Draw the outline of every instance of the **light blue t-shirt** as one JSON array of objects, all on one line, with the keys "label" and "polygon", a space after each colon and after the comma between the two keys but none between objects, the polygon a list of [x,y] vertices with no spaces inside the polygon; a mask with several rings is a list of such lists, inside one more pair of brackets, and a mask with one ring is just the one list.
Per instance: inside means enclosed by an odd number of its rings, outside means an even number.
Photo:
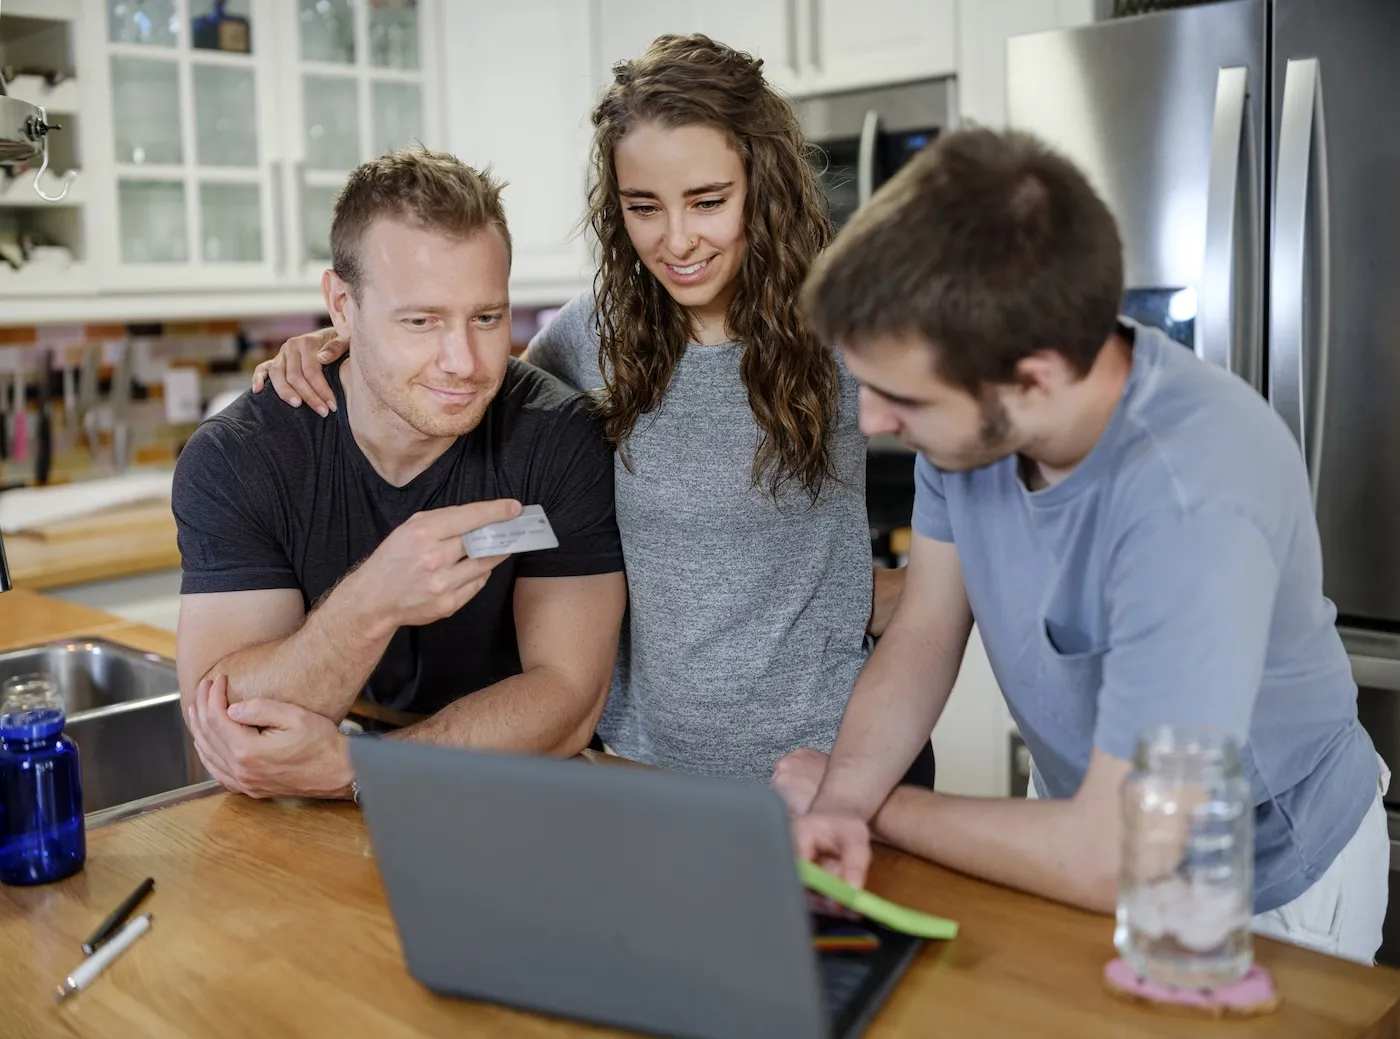
[{"label": "light blue t-shirt", "polygon": [[1302,455],[1284,424],[1246,383],[1199,358],[1155,329],[1124,323],[1135,340],[1130,378],[1110,423],[1089,456],[1059,484],[1031,494],[1022,482],[1015,455],[973,472],[943,472],[919,457],[914,527],[923,536],[956,544],[971,606],[994,673],[1033,757],[1041,795],[1067,799],[1080,787],[1093,747],[1131,761],[1138,732],[1156,723],[1219,725],[1239,739],[1256,807],[1255,913],[1276,909],[1309,888],[1353,835],[1377,793],[1378,767],[1372,743],[1357,719],[1357,691],[1335,623],[1335,608],[1323,593],[1320,543]]}]

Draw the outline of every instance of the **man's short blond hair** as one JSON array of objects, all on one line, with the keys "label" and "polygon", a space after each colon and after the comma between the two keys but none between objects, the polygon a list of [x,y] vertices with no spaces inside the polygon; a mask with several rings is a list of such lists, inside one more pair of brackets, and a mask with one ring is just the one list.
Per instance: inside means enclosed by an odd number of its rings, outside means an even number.
[{"label": "man's short blond hair", "polygon": [[365,163],[352,172],[335,205],[330,237],[333,269],[358,299],[363,275],[359,247],[365,233],[377,218],[395,219],[460,241],[488,227],[495,227],[504,238],[509,262],[512,244],[500,195],[505,183],[494,178],[490,170],[478,171],[449,154],[417,147],[388,154]]}]

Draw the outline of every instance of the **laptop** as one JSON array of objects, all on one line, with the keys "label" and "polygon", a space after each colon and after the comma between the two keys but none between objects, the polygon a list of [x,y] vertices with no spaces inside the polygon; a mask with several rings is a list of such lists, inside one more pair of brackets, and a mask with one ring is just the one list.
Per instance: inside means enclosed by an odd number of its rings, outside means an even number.
[{"label": "laptop", "polygon": [[[816,904],[798,881],[785,808],[774,792],[759,784],[638,768],[434,747],[393,740],[352,739],[349,748],[371,839],[410,975],[435,993],[491,1002],[555,1016],[681,1039],[845,1039],[859,1035],[923,943],[860,918],[854,921],[812,912]],[[817,952],[816,934],[855,923],[879,941],[873,952]]]}]

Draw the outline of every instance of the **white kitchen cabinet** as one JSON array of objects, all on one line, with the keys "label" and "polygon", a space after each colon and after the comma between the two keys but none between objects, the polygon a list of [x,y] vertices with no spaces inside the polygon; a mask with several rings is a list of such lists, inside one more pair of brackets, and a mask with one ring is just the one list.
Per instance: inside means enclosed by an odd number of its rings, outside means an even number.
[{"label": "white kitchen cabinet", "polygon": [[89,74],[83,77],[85,115],[91,119],[91,194],[97,204],[89,207],[101,288],[113,290],[170,289],[269,286],[277,282],[273,243],[279,233],[275,195],[274,162],[279,150],[275,103],[276,77],[269,0],[240,0],[229,5],[230,13],[249,17],[252,29],[247,53],[194,47],[190,20],[210,13],[211,0],[150,0],[143,4],[118,0],[86,0],[82,12]]},{"label": "white kitchen cabinet", "polygon": [[[253,312],[283,312],[320,300],[316,287],[329,258],[328,233],[332,203],[349,170],[373,156],[416,143],[441,148],[436,0],[229,0],[226,13],[248,19],[246,27],[224,24],[225,50],[196,45],[194,25],[214,8],[214,0],[75,0],[74,30],[79,102],[74,116],[84,155],[82,174],[74,186],[90,286],[97,297],[80,308],[79,319],[248,313],[250,300],[264,300]],[[53,320],[42,306],[28,306],[27,320]]]},{"label": "white kitchen cabinet", "polygon": [[491,0],[451,0],[443,10],[441,41],[445,56],[442,78],[446,147],[469,165],[488,167],[505,182],[504,201],[513,241],[512,300],[517,305],[561,303],[591,282],[590,253],[580,222],[584,212],[587,180],[586,165],[591,131],[589,116],[594,97],[591,5],[574,0],[517,0],[506,6]]},{"label": "white kitchen cabinet", "polygon": [[281,102],[281,149],[276,165],[284,199],[285,269],[291,284],[316,285],[330,261],[329,234],[334,201],[351,169],[370,159],[418,143],[437,150],[445,147],[440,114],[445,87],[439,72],[438,0],[397,0],[372,4],[345,0],[278,0],[276,28],[279,40],[277,93]]},{"label": "white kitchen cabinet", "polygon": [[[804,95],[956,74],[957,68],[957,36],[959,0],[801,0],[795,5],[798,38],[808,43],[800,63],[799,88]],[[972,0],[976,3],[988,3],[994,0]]]},{"label": "white kitchen cabinet", "polygon": [[1088,24],[1095,20],[1096,0],[965,0],[960,4],[958,27],[958,96],[961,119],[999,129],[1006,124],[1006,42],[1011,36]]},{"label": "white kitchen cabinet", "polygon": [[778,88],[792,92],[799,84],[799,35],[792,0],[711,0],[703,4],[660,2],[653,0],[594,0],[597,10],[600,61],[598,80],[600,88],[610,82],[613,63],[640,55],[658,35],[702,33],[721,43],[763,59],[765,77]]}]

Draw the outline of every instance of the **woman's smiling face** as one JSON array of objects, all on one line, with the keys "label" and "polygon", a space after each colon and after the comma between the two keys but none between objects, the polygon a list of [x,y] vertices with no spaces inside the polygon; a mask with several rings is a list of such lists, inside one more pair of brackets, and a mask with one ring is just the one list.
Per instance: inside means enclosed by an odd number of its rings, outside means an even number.
[{"label": "woman's smiling face", "polygon": [[744,215],[747,181],[743,160],[725,133],[708,125],[688,125],[672,128],[645,122],[629,131],[617,144],[613,158],[626,231],[639,258],[678,304],[690,311],[702,342],[723,341],[725,311],[736,289],[746,247]]}]

